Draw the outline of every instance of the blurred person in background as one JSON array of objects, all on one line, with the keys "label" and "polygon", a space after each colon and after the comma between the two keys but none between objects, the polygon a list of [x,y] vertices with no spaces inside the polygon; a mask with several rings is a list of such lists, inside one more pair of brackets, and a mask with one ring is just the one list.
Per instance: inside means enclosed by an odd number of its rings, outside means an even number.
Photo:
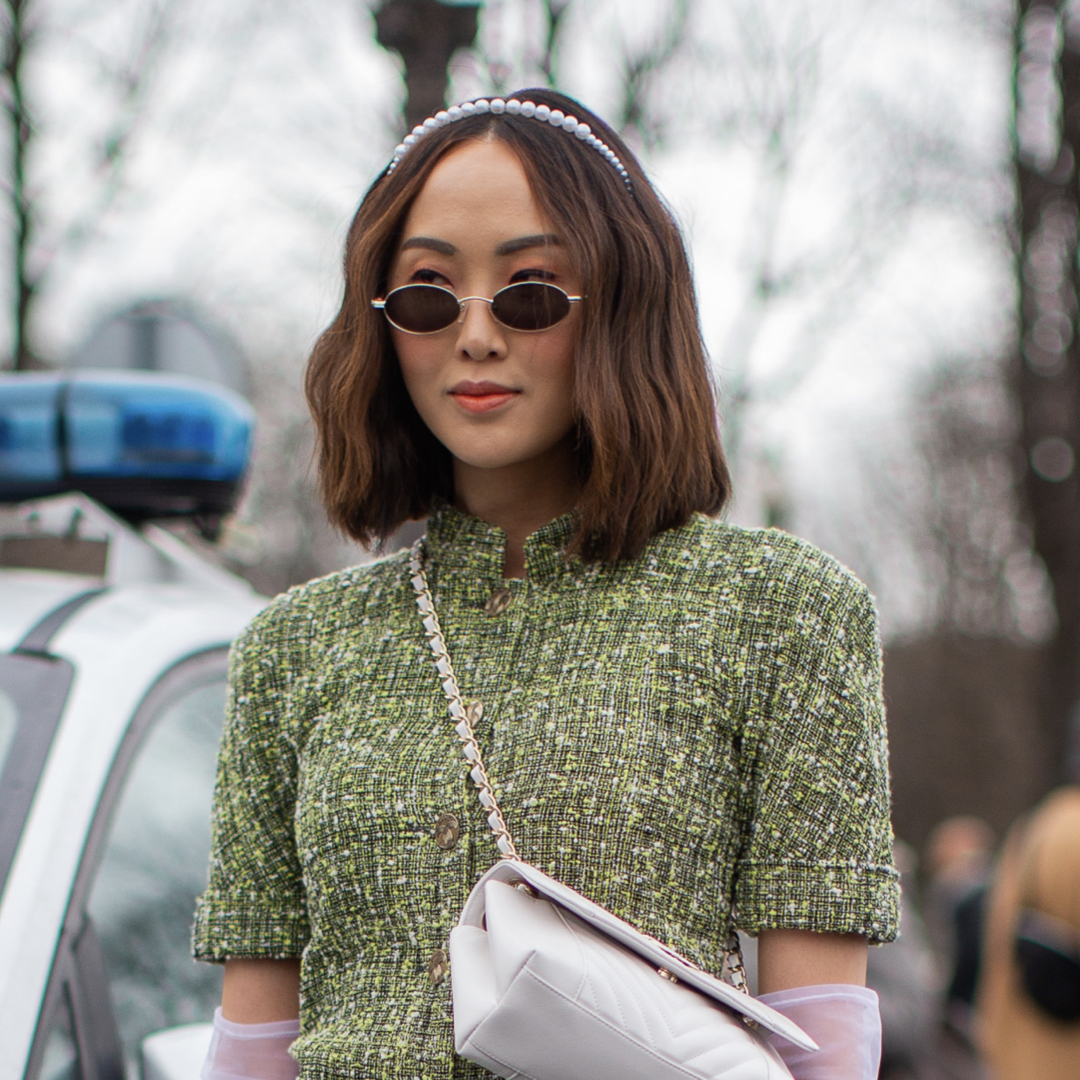
[{"label": "blurred person in background", "polygon": [[918,905],[916,878],[917,856],[913,846],[897,839],[893,845],[894,859],[902,881],[900,935],[896,942],[871,951],[868,958],[867,985],[878,993],[882,1020],[882,1055],[880,1075],[883,1080],[915,1080],[924,1076],[926,1059],[933,1052],[941,978]]},{"label": "blurred person in background", "polygon": [[1053,793],[1027,818],[1018,822],[1009,833],[989,894],[981,976],[977,1000],[976,1033],[980,1047],[996,1080],[1080,1080],[1080,786],[1071,786]]},{"label": "blurred person in background", "polygon": [[949,1030],[963,1042],[970,1043],[974,1002],[980,967],[985,901],[992,869],[996,838],[992,827],[981,818],[970,814],[943,819],[932,831],[926,844],[926,883],[923,908],[928,933],[945,977],[944,1020]]}]

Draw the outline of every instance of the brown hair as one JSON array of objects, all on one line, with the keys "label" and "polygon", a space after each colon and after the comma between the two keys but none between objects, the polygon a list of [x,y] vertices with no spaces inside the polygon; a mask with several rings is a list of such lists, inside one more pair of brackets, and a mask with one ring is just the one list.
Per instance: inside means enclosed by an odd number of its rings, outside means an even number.
[{"label": "brown hair", "polygon": [[405,388],[384,316],[369,304],[386,289],[388,272],[409,208],[437,163],[454,147],[479,138],[499,138],[518,154],[537,202],[564,242],[587,294],[576,358],[577,456],[580,480],[579,527],[571,548],[589,560],[613,561],[637,556],[654,534],[685,523],[694,511],[718,514],[730,495],[730,478],[719,440],[712,383],[701,336],[689,263],[678,228],[630,150],[604,122],[571,98],[549,90],[531,89],[514,94],[582,119],[618,155],[631,177],[633,192],[603,155],[541,122],[487,113],[449,124],[420,139],[391,173],[384,172],[368,190],[350,227],[346,243],[344,297],[338,314],[317,342],[307,369],[306,391],[317,429],[320,488],[330,521],[367,545],[387,539],[406,521],[425,517],[439,499],[453,501],[452,457],[421,420]]}]

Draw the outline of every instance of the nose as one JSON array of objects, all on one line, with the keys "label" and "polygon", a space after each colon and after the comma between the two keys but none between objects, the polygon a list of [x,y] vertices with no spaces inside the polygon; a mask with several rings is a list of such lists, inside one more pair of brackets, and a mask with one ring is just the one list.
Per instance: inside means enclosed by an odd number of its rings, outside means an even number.
[{"label": "nose", "polygon": [[457,349],[460,354],[474,361],[500,359],[506,355],[507,347],[503,329],[491,314],[490,303],[476,297],[470,297],[463,302],[462,310],[458,320],[458,332]]}]

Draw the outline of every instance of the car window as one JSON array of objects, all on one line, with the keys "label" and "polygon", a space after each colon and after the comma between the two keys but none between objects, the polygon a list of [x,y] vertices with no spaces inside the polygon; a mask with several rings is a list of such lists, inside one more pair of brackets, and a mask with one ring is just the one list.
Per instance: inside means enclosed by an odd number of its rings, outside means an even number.
[{"label": "car window", "polygon": [[80,1065],[74,1032],[70,1003],[65,993],[53,1015],[52,1024],[47,1037],[39,1080],[79,1080],[80,1072]]},{"label": "car window", "polygon": [[190,957],[190,933],[196,896],[205,888],[210,840],[210,812],[225,693],[224,677],[220,675],[180,692],[155,716],[131,763],[105,839],[103,853],[89,893],[87,911],[97,931],[124,1055],[132,1076],[140,1042],[149,1033],[179,1024],[210,1020],[220,997],[220,970],[215,966],[195,963]]}]

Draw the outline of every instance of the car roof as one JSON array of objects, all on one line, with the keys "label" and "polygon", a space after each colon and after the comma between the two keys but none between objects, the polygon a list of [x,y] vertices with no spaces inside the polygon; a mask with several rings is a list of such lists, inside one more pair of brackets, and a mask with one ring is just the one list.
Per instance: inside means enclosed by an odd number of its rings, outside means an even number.
[{"label": "car roof", "polygon": [[189,600],[210,595],[254,613],[266,602],[245,581],[214,563],[173,534],[151,524],[135,529],[80,493],[71,493],[0,508],[0,652],[11,651],[50,612],[81,595],[93,591],[142,596],[145,604],[174,605],[185,595]]}]

